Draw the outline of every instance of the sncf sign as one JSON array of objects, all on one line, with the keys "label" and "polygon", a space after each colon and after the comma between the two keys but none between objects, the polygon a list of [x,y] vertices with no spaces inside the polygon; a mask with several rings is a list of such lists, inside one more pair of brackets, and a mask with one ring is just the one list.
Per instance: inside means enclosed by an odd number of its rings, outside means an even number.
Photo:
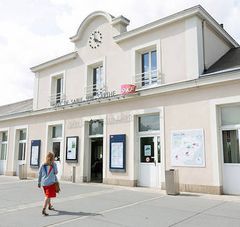
[{"label": "sncf sign", "polygon": [[124,84],[122,85],[121,86],[121,94],[123,95],[136,93],[136,86],[131,84]]}]

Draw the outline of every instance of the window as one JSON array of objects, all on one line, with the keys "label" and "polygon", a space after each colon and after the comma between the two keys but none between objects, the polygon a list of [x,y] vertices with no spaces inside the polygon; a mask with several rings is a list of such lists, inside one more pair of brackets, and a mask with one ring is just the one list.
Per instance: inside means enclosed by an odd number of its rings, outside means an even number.
[{"label": "window", "polygon": [[145,115],[141,116],[138,118],[139,122],[139,132],[148,131],[160,130],[160,123],[159,114],[148,114],[150,115]]},{"label": "window", "polygon": [[102,135],[103,133],[103,121],[101,120],[93,120],[95,121],[90,121],[89,126],[89,135]]},{"label": "window", "polygon": [[63,92],[63,78],[58,78],[56,81],[56,103],[59,103],[61,100],[61,96]]},{"label": "window", "polygon": [[142,80],[142,86],[146,86],[150,85],[155,84],[158,82],[157,74],[157,63],[156,50],[152,50],[154,51],[147,52],[142,54],[141,59],[141,63],[142,71],[141,76],[142,74],[141,82]]},{"label": "window", "polygon": [[61,142],[53,142],[52,146],[54,147],[52,149],[55,156],[55,161],[60,161],[60,152]]},{"label": "window", "polygon": [[26,129],[21,129],[23,130],[19,130],[19,134],[18,149],[18,160],[25,160],[26,146]]},{"label": "window", "polygon": [[1,140],[0,155],[0,160],[6,160],[7,150],[8,137],[7,132],[2,132]]},{"label": "window", "polygon": [[222,126],[227,125],[231,125],[240,124],[240,105],[235,105],[237,106],[226,106],[221,108],[221,122]]},{"label": "window", "polygon": [[99,93],[101,93],[104,86],[103,73],[103,66],[100,66],[93,69],[93,96],[95,96]]},{"label": "window", "polygon": [[62,74],[58,75],[56,75],[52,77],[51,86],[51,95],[50,99],[51,105],[54,105],[62,102],[64,98],[64,85],[63,83],[64,79],[64,75]]},{"label": "window", "polygon": [[239,145],[239,130],[228,130],[222,132],[223,144],[224,159],[224,163],[240,163]]},{"label": "window", "polygon": [[62,125],[55,125],[57,126],[53,126],[52,129],[52,138],[61,138],[62,136]]},{"label": "window", "polygon": [[86,98],[90,98],[97,97],[101,94],[106,91],[105,80],[104,64],[104,60],[87,66],[87,72],[86,85],[85,90]]}]

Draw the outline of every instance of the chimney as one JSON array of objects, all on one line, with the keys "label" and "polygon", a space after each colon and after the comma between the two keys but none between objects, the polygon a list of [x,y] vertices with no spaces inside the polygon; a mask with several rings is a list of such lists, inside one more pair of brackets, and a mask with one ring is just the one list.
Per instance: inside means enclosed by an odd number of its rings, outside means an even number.
[{"label": "chimney", "polygon": [[120,35],[121,34],[127,31],[127,26],[128,26],[130,22],[131,21],[126,18],[122,16],[118,16],[120,17],[115,18],[112,20],[112,24],[114,32],[114,36]]}]

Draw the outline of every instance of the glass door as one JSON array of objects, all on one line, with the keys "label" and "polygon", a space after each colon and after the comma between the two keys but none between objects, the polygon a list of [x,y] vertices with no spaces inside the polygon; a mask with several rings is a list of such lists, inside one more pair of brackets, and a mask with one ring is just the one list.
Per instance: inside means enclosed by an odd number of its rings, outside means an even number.
[{"label": "glass door", "polygon": [[160,136],[152,135],[154,136],[141,136],[140,139],[140,169],[139,184],[140,186],[155,187],[159,187],[160,185],[160,172],[161,168],[160,167],[161,159],[160,140]]},{"label": "glass door", "polygon": [[222,147],[223,155],[223,190],[225,194],[233,194],[240,195],[240,184],[238,178],[239,180],[240,170],[240,145],[239,141],[240,137],[240,129],[229,129],[227,130],[223,130],[222,133],[222,141],[223,149]]}]

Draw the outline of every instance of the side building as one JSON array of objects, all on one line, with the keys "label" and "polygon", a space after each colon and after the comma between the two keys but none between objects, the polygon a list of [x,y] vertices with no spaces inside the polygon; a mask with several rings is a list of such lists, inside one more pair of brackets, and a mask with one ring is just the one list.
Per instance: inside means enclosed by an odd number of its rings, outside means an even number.
[{"label": "side building", "polygon": [[25,164],[28,176],[36,177],[39,166],[48,150],[54,152],[59,171],[58,178],[70,181],[75,176],[77,182],[101,182],[108,184],[165,188],[165,170],[174,168],[179,171],[180,191],[200,192],[216,194],[240,194],[240,184],[238,180],[240,169],[239,139],[240,127],[240,46],[202,7],[198,5],[127,32],[129,20],[123,16],[115,17],[103,11],[93,12],[82,22],[74,36],[70,38],[76,47],[73,52],[30,68],[35,75],[34,95],[32,99],[0,107],[0,174],[11,175],[19,175],[19,165]]}]

